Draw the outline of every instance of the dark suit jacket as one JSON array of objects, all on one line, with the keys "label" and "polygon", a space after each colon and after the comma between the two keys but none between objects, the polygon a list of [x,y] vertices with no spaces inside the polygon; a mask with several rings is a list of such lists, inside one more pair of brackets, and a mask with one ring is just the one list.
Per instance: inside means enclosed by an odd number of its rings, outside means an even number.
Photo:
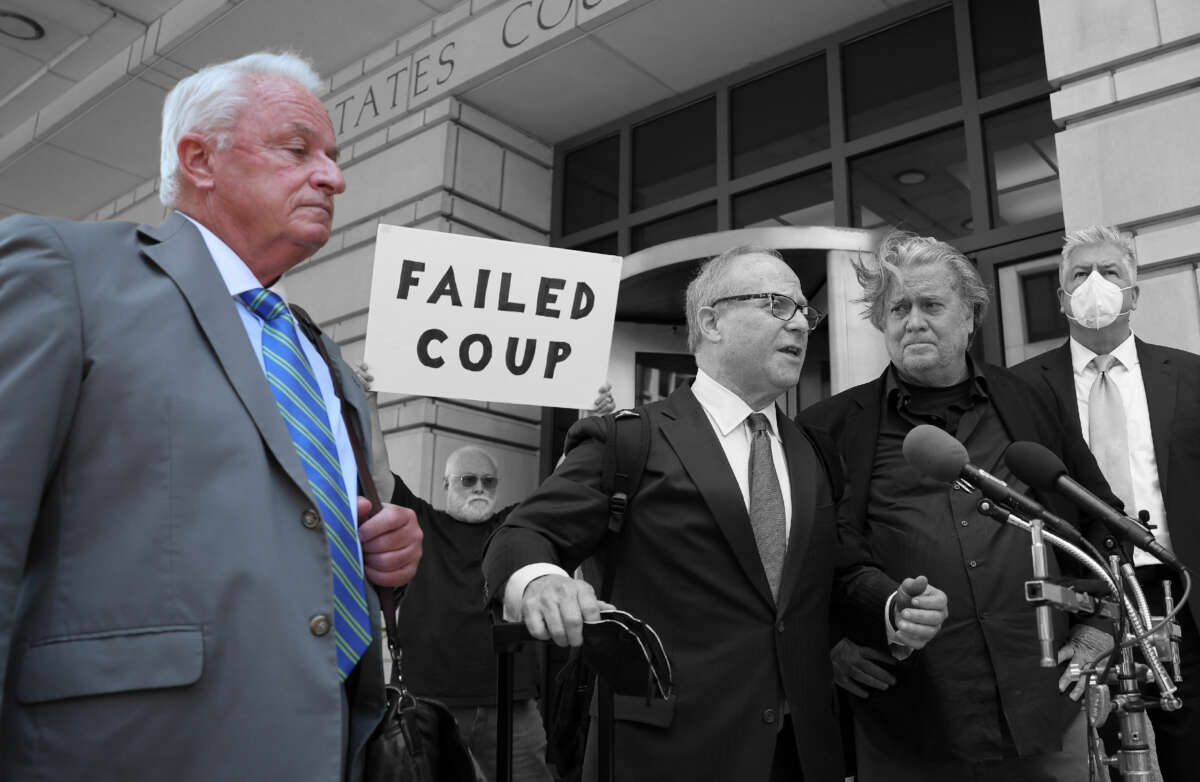
[{"label": "dark suit jacket", "polygon": [[[780,434],[788,460],[793,512],[778,608],[772,599],[741,492],[708,420],[689,387],[645,408],[653,431],[642,485],[633,499],[619,543],[612,603],[648,622],[658,631],[673,663],[679,700],[669,728],[639,722],[636,713],[618,721],[616,732],[616,777],[622,780],[704,779],[719,780],[766,780],[775,747],[781,703],[788,702],[807,782],[842,780],[840,738],[833,712],[834,697],[827,626],[836,573],[840,587],[877,595],[869,604],[882,638],[882,605],[895,584],[850,554],[839,562],[833,498],[811,441],[780,414]],[[504,583],[515,570],[533,562],[555,562],[570,570],[596,551],[606,531],[610,505],[600,485],[606,451],[603,428],[596,419],[583,419],[571,432],[576,444],[559,467],[530,498],[516,508],[491,540],[483,562],[492,599],[502,599]]]},{"label": "dark suit jacket", "polygon": [[[329,553],[324,531],[302,525],[302,514],[314,506],[300,460],[227,290],[195,226],[174,213],[157,227],[16,217],[0,223],[0,546],[0,779],[188,780],[241,779],[338,779],[345,749],[342,687],[337,680],[333,634],[314,636],[309,621],[334,608]],[[349,739],[354,757],[383,710],[377,600],[368,589],[375,640],[360,663],[357,689],[350,694]],[[340,378],[363,422],[366,403],[344,361],[330,368]]]},{"label": "dark suit jacket", "polygon": [[[1181,350],[1147,343],[1135,338],[1146,395],[1160,484],[1174,552],[1191,569],[1200,568],[1200,524],[1195,523],[1200,501],[1200,356]],[[1065,343],[1059,347],[1012,367],[1013,372],[1031,384],[1048,403],[1053,406],[1072,431],[1082,436],[1069,344]],[[1192,615],[1200,624],[1200,600],[1190,600]]]},{"label": "dark suit jacket", "polygon": [[[939,677],[953,678],[953,670],[926,670],[926,662],[939,641],[946,642],[947,632],[954,633],[954,624],[968,619],[950,594],[950,618],[941,635],[932,641],[928,652],[919,652],[894,669],[898,682],[885,692],[872,692],[868,699],[850,698],[857,716],[897,742],[903,742],[913,751],[937,757],[944,753],[946,731],[964,729],[938,706]],[[869,547],[871,532],[868,505],[887,370],[878,379],[848,390],[804,410],[798,418],[804,425],[825,431],[834,439],[846,461],[848,501],[842,506],[843,535],[861,536]],[[1018,742],[1034,749],[1057,748],[1063,730],[1079,708],[1056,692],[1057,669],[1039,669],[1033,608],[1029,609],[1027,623],[1023,618],[1009,629],[997,628],[997,643],[1004,644],[1000,654],[1016,663],[1012,672],[997,672],[1004,679],[1008,673],[1023,693],[1006,700],[1015,708],[1009,719],[1026,740]],[[1089,450],[1078,435],[1069,436],[1029,386],[1003,369],[980,364],[992,403],[1010,439],[1039,442],[1062,457],[1073,475],[1105,497],[1114,501]],[[1074,508],[1057,496],[1043,496],[1038,499],[1064,519],[1079,524]],[[1016,595],[1023,594],[1023,580],[1029,576],[1029,560],[1025,558],[1014,566],[1011,587]],[[908,564],[892,562],[882,554],[880,559],[893,577],[907,574]],[[1056,638],[1060,644],[1066,637],[1066,620],[1056,615]],[[1091,538],[1101,537],[1096,525],[1083,525]],[[1003,533],[1025,535],[1016,529],[1009,529]]]}]

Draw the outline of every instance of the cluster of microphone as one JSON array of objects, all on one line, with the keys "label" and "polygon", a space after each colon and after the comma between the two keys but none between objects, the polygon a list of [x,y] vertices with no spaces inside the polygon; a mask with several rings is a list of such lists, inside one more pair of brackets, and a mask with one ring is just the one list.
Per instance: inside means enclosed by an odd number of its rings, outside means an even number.
[{"label": "cluster of microphone", "polygon": [[[922,474],[939,481],[950,483],[963,479],[979,489],[984,496],[1013,513],[1023,517],[1040,519],[1055,534],[1072,543],[1081,544],[1082,538],[1074,526],[1049,511],[1033,499],[1009,487],[1007,483],[970,462],[966,448],[956,439],[937,427],[925,424],[914,427],[905,438],[902,450],[907,462]],[[1084,514],[1099,519],[1114,537],[1147,552],[1165,564],[1183,571],[1184,567],[1174,554],[1161,545],[1147,527],[1117,510],[1071,477],[1061,459],[1042,445],[1018,440],[1008,447],[1003,460],[1013,476],[1037,491],[1055,491],[1077,506]]]},{"label": "cluster of microphone", "polygon": [[[1057,664],[1049,600],[1044,590],[1053,588],[1046,583],[1047,565],[1043,529],[1090,561],[1101,556],[1093,547],[1091,557],[1081,553],[1090,547],[1076,528],[1009,484],[970,462],[966,447],[952,436],[932,425],[920,425],[911,430],[902,443],[906,461],[921,474],[943,483],[968,483],[987,498],[979,504],[981,513],[1029,529],[1034,580],[1026,582],[1026,600],[1033,602],[1042,667],[1051,668]],[[1139,676],[1129,643],[1136,641],[1162,697],[1153,703],[1168,711],[1181,707],[1173,678],[1162,665],[1162,653],[1153,645],[1144,624],[1152,622],[1128,560],[1118,572],[1114,564],[1112,579],[1126,578],[1142,603],[1140,614],[1125,597],[1110,605],[1118,616],[1123,606],[1131,628],[1132,639],[1122,645],[1115,683],[1120,692],[1115,697],[1107,686],[1089,682],[1087,692],[1088,725],[1099,726],[1115,709],[1121,742],[1119,751],[1109,758],[1095,731],[1088,751],[1095,769],[1112,765],[1123,777],[1150,778],[1153,752],[1145,738],[1150,726],[1138,685]],[[1039,443],[1013,442],[1005,451],[1004,462],[1013,477],[1038,492],[1057,492],[1088,516],[1101,521],[1112,537],[1146,552],[1178,571],[1188,585],[1189,575],[1179,559],[1157,541],[1149,528],[1120,512],[1071,477],[1061,459]],[[1069,588],[1055,591],[1055,608],[1092,613],[1099,603]],[[1176,634],[1167,653],[1178,678],[1180,655]],[[1110,580],[1115,598],[1118,593],[1115,581]],[[1173,609],[1167,592],[1167,611]]]}]

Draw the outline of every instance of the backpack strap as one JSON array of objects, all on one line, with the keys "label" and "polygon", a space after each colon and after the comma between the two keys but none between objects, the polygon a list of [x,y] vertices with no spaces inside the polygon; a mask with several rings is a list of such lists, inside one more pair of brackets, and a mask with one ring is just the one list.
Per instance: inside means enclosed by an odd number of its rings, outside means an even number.
[{"label": "backpack strap", "polygon": [[615,576],[617,543],[634,497],[640,486],[650,447],[650,424],[643,410],[624,409],[603,418],[607,445],[602,483],[603,490],[609,495],[609,514],[608,531],[600,561],[603,577],[599,598],[607,602],[611,596]]}]

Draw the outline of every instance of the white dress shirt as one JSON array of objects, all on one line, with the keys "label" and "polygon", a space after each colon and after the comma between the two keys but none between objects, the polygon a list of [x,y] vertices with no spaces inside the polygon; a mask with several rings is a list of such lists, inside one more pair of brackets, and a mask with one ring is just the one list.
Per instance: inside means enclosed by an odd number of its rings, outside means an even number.
[{"label": "white dress shirt", "polygon": [[[692,386],[692,391],[707,417],[720,444],[739,487],[748,512],[750,503],[749,488],[749,467],[751,436],[746,420],[752,412],[762,412],[769,420],[772,454],[784,501],[785,521],[785,536],[790,537],[792,510],[790,479],[781,441],[778,434],[777,410],[773,401],[760,411],[752,410],[742,399],[701,370]],[[562,568],[551,563],[534,563],[520,568],[510,576],[504,591],[504,616],[507,621],[517,621],[521,616],[521,601],[528,583],[541,576],[550,574],[569,575]]]},{"label": "white dress shirt", "polygon": [[[1146,392],[1134,338],[1132,334],[1110,353],[1115,359],[1107,374],[1119,391],[1125,412],[1134,507],[1125,509],[1127,514],[1136,518],[1137,511],[1148,510],[1157,542],[1172,551],[1151,430]],[[1097,354],[1071,337],[1069,342],[1078,409],[1084,438],[1091,445],[1089,426],[1089,398],[1091,389],[1099,374],[1091,362]],[[1134,565],[1157,564],[1157,559],[1139,549],[1134,550]]]},{"label": "white dress shirt", "polygon": [[[256,356],[265,374],[262,352],[262,338],[263,322],[238,297],[243,292],[263,287],[242,259],[224,242],[206,227],[187,215],[183,215],[199,229],[208,250],[233,300]],[[304,335],[302,330],[293,322],[302,348],[317,381],[330,421],[346,494],[350,501],[349,518],[357,520],[357,466],[341,410],[341,404],[334,391],[329,368],[317,349]],[[361,564],[361,544],[358,553]]]}]

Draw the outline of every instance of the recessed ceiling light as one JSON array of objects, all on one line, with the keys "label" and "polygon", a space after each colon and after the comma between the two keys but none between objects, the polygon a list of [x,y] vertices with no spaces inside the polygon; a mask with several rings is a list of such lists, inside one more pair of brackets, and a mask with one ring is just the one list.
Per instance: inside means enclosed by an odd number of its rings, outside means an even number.
[{"label": "recessed ceiling light", "polygon": [[19,40],[29,41],[38,40],[45,36],[45,29],[34,19],[16,12],[0,10],[0,34]]},{"label": "recessed ceiling light", "polygon": [[895,177],[896,181],[905,185],[914,185],[924,183],[927,179],[926,173],[920,170],[914,169],[899,172]]}]

